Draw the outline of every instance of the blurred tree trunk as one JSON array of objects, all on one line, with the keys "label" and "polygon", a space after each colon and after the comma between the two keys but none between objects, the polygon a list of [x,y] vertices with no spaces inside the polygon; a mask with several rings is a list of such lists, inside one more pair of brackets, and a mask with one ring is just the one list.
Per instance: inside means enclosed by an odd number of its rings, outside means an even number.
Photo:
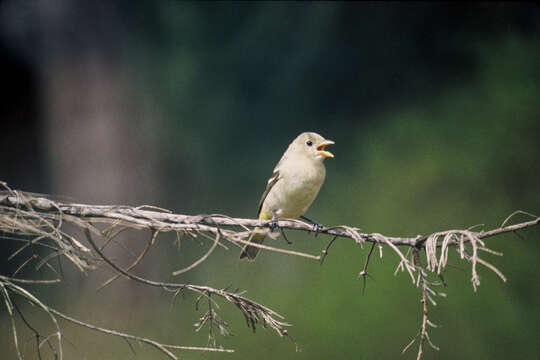
[{"label": "blurred tree trunk", "polygon": [[[53,3],[42,1],[38,13],[41,32],[38,37],[41,58],[37,60],[41,69],[44,91],[43,104],[43,118],[50,169],[52,193],[72,197],[74,201],[116,204],[152,204],[155,200],[157,183],[154,156],[156,138],[149,125],[154,119],[151,104],[152,99],[138,90],[126,77],[126,59],[122,58],[121,44],[107,34],[117,32],[122,23],[116,6],[106,3],[57,1]],[[106,308],[123,309],[124,314],[101,312],[99,321],[109,319],[124,321],[130,319],[139,306],[146,306],[154,300],[147,292],[144,296],[138,296],[138,287],[120,278],[105,290],[114,292],[114,298],[108,294]],[[126,266],[133,261],[133,255],[140,251],[147,239],[143,234],[128,233],[130,243],[125,243],[129,251],[112,243],[108,252]],[[97,286],[109,276],[93,276],[86,289],[89,300],[83,300],[81,306],[87,301],[95,308],[100,297],[95,295]],[[88,18],[99,19],[97,28],[88,22]],[[153,273],[152,268],[142,268],[146,272]],[[119,302],[122,306],[113,306],[112,302]],[[71,32],[76,27],[76,36]]]}]

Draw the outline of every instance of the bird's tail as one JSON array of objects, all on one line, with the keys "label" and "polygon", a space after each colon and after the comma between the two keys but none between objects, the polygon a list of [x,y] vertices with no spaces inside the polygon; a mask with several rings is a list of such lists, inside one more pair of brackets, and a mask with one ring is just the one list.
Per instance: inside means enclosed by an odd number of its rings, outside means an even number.
[{"label": "bird's tail", "polygon": [[[246,245],[245,245],[240,255],[240,259],[244,259],[246,258],[251,261],[254,261],[256,257],[260,250],[260,248],[252,246]],[[261,231],[261,229],[259,228],[255,228],[253,233],[249,239],[249,242],[251,242],[259,244],[263,243],[264,240],[266,236],[266,234],[256,231]]]}]

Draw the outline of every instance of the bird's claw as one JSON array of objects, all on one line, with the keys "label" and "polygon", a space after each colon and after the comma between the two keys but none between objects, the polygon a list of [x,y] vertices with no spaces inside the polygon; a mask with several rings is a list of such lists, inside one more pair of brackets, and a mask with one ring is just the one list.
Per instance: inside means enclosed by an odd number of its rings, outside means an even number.
[{"label": "bird's claw", "polygon": [[291,245],[292,243],[293,242],[289,241],[283,229],[279,227],[278,223],[278,219],[275,213],[273,213],[273,215],[269,225],[270,229],[272,232],[277,228],[279,228],[280,232],[287,244]]},{"label": "bird's claw", "polygon": [[312,230],[315,234],[316,237],[325,227],[325,226],[311,219],[304,216],[301,216],[300,218],[307,221],[313,225],[313,230]]},{"label": "bird's claw", "polygon": [[324,226],[322,224],[316,223],[314,224],[313,225],[313,231],[315,232],[315,236],[316,235],[321,232],[324,228]]},{"label": "bird's claw", "polygon": [[272,218],[269,225],[270,229],[273,232],[277,227],[278,229],[278,220],[274,218]]}]

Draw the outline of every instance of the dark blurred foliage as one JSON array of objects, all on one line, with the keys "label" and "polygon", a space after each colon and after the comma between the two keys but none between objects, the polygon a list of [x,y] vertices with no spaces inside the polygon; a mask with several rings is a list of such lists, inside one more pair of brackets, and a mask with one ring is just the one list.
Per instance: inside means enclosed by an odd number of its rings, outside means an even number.
[{"label": "dark blurred foliage", "polygon": [[[540,213],[540,145],[540,106],[538,101],[540,77],[540,7],[531,3],[443,3],[163,2],[5,1],[0,3],[1,145],[0,179],[17,189],[70,196],[81,202],[151,204],[186,213],[217,213],[245,217],[253,216],[267,177],[289,142],[301,131],[314,130],[335,141],[335,158],[327,162],[327,180],[309,215],[326,224],[347,224],[390,235],[409,235],[485,223],[486,228],[499,225],[514,209]],[[367,251],[343,239],[334,245],[325,266],[275,254],[264,254],[254,264],[238,263],[236,249],[219,250],[205,264],[181,279],[221,287],[232,284],[285,315],[303,352],[296,355],[292,344],[264,331],[251,335],[234,309],[225,304],[221,310],[236,336],[222,341],[223,346],[236,348],[238,353],[219,357],[302,358],[413,358],[414,349],[401,357],[400,350],[418,330],[420,316],[419,294],[404,275],[392,276],[397,259],[387,251],[382,259],[372,260],[371,271],[376,278],[363,297],[356,276]],[[489,240],[489,246],[506,254],[501,258],[488,257],[510,278],[505,285],[485,270],[478,294],[472,291],[469,268],[454,257],[447,276],[449,297],[432,310],[433,320],[443,326],[430,331],[441,352],[428,351],[426,358],[538,358],[540,280],[535,265],[540,254],[539,231],[533,230]],[[155,293],[147,299],[145,289],[130,288],[100,302],[105,308],[92,308],[93,321],[105,326],[128,329],[172,343],[205,345],[206,335],[191,332],[197,317],[188,301],[179,301],[172,311],[169,299]],[[209,243],[184,240],[179,251],[172,251],[172,239],[165,236],[141,268],[163,278],[203,252]],[[51,293],[57,307],[70,302],[67,312],[83,317],[97,301],[94,282],[79,299],[70,286],[83,287],[83,281],[71,273],[72,285]],[[125,357],[130,350],[124,344],[82,331],[76,357]],[[328,239],[291,233],[294,249],[317,253]],[[6,335],[1,347],[12,349],[11,337]],[[2,333],[9,334],[9,321],[2,319]],[[139,357],[159,356],[142,348]],[[2,253],[9,254],[12,244],[2,243]],[[97,285],[107,275],[89,276]],[[140,310],[157,309],[150,315]]]}]

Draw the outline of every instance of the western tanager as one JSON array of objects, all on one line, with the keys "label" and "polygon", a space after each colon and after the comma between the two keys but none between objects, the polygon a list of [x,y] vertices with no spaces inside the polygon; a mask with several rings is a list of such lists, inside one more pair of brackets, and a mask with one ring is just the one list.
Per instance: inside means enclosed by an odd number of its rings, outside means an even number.
[{"label": "western tanager", "polygon": [[[328,157],[333,158],[333,154],[324,148],[334,143],[313,132],[303,132],[289,146],[276,166],[259,203],[258,220],[276,220],[282,218],[297,218],[305,213],[316,197],[324,181],[326,172],[323,160]],[[239,258],[246,258],[254,260],[260,249],[246,244]],[[263,242],[266,234],[256,227],[254,232],[248,241],[259,244]]]}]

